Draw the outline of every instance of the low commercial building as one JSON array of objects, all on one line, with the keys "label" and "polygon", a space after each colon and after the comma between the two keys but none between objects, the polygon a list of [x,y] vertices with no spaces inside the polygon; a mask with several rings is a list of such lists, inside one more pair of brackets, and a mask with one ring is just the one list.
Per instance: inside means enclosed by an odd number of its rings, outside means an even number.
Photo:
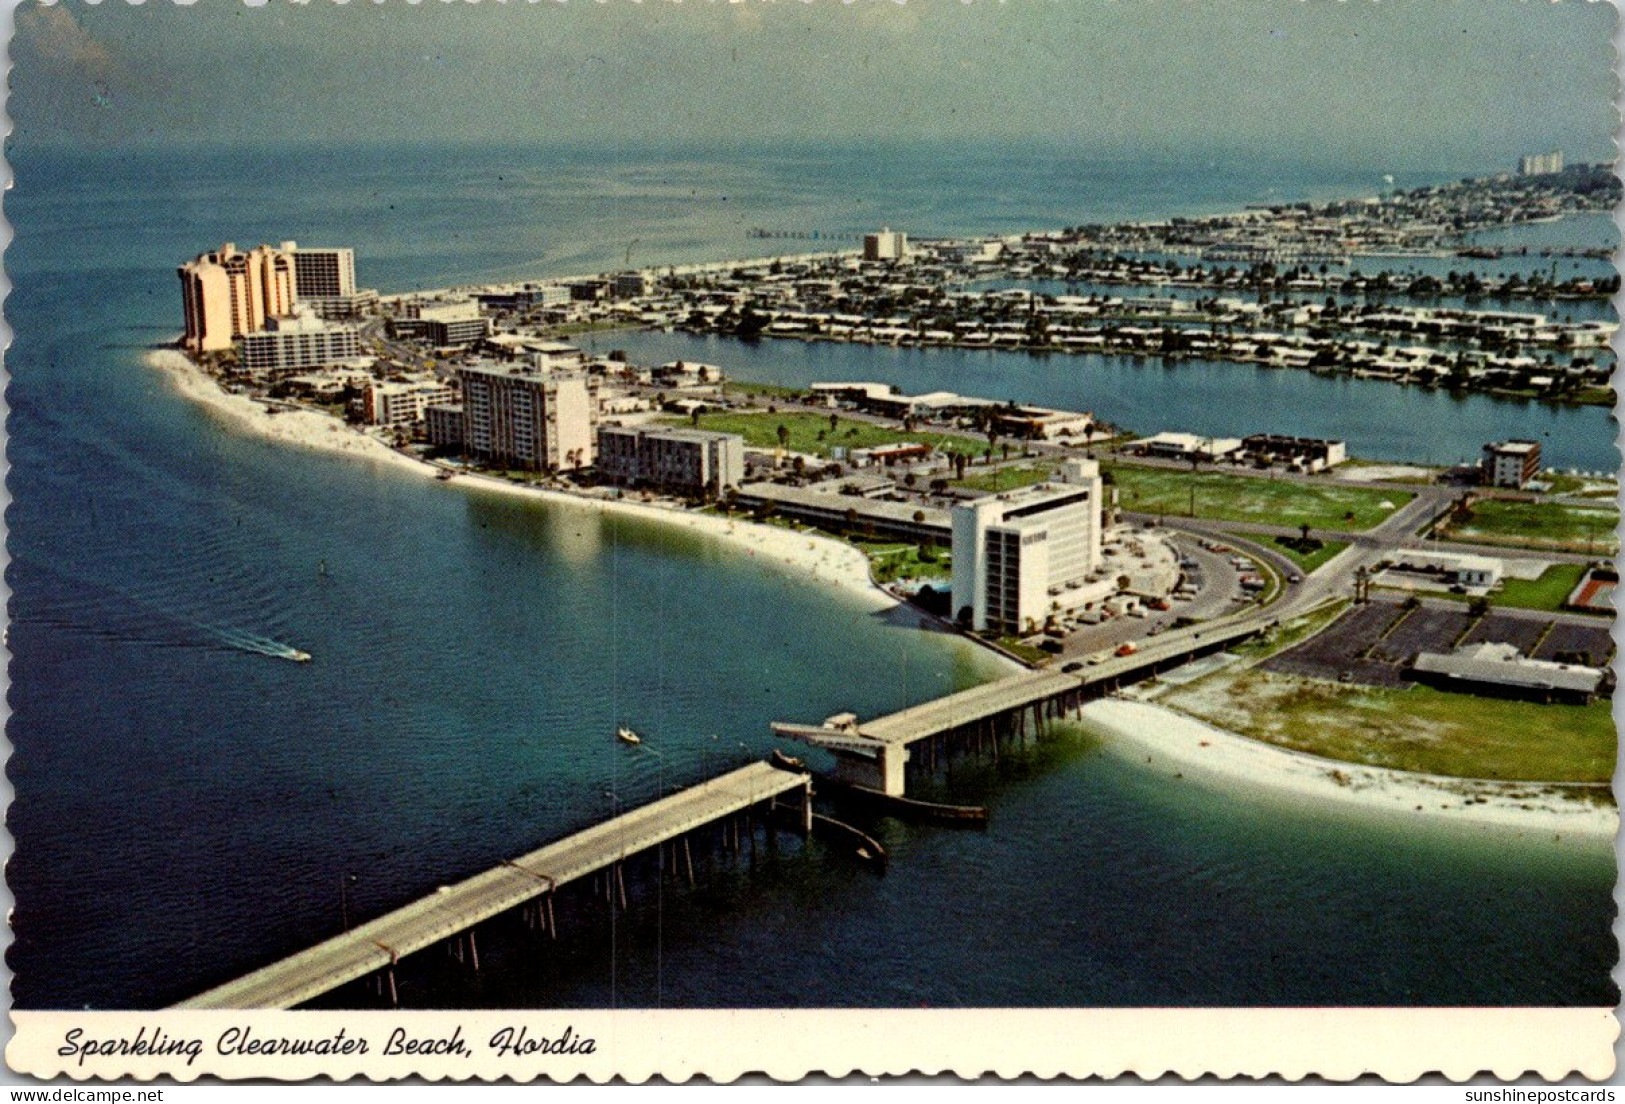
[{"label": "low commercial building", "polygon": [[1078,413],[1032,406],[998,407],[993,414],[993,427],[1000,433],[1025,439],[1048,440],[1064,437],[1089,437],[1095,424],[1092,413]]},{"label": "low commercial building", "polygon": [[330,366],[354,360],[360,356],[359,334],[353,327],[332,324],[320,318],[313,311],[303,310],[294,316],[266,318],[262,331],[245,335],[238,342],[239,366],[252,374],[267,374]]},{"label": "low commercial building", "polygon": [[477,293],[475,297],[487,310],[524,311],[540,307],[553,307],[565,305],[571,301],[570,289],[562,285],[548,284],[543,285],[527,284],[520,288],[506,291]]},{"label": "low commercial building", "polygon": [[1114,584],[1102,578],[1103,487],[1098,462],[1070,459],[1063,464],[1058,480],[954,506],[952,513],[953,606],[957,618],[976,630],[1015,633],[1037,630],[1052,614],[1064,614],[1109,596]]},{"label": "low commercial building", "polygon": [[1500,559],[1462,553],[1445,552],[1422,548],[1397,549],[1393,554],[1392,566],[1406,571],[1438,575],[1444,584],[1471,589],[1489,589],[1499,584],[1504,572],[1504,564]]},{"label": "low commercial building", "polygon": [[1305,472],[1317,472],[1331,468],[1347,459],[1346,443],[1342,441],[1282,435],[1256,434],[1242,439],[1243,451],[1256,460],[1273,464],[1280,463]]},{"label": "low commercial building", "polygon": [[1527,440],[1509,440],[1484,445],[1481,466],[1481,478],[1485,484],[1498,487],[1523,489],[1540,471],[1540,443]]},{"label": "low commercial building", "polygon": [[409,426],[423,420],[426,408],[438,404],[450,404],[454,398],[453,390],[443,382],[383,382],[371,384],[365,395],[365,413],[367,422],[374,425]]},{"label": "low commercial building", "polygon": [[775,513],[834,532],[858,531],[913,542],[947,543],[951,539],[952,531],[949,511],[905,502],[893,502],[805,487],[798,487],[768,482],[741,485],[737,499],[738,506],[747,509],[771,508]]},{"label": "low commercial building", "polygon": [[742,436],[682,427],[643,427],[603,426],[598,431],[598,472],[608,481],[631,486],[647,486],[698,494],[722,495],[729,487],[738,487],[744,479],[744,445]]},{"label": "low commercial building", "polygon": [[1167,459],[1211,461],[1232,456],[1241,450],[1243,443],[1239,438],[1211,437],[1179,432],[1164,432],[1134,442],[1130,449],[1142,455]]},{"label": "low commercial building", "polygon": [[586,372],[539,372],[533,369],[503,365],[483,364],[459,368],[464,416],[463,447],[467,457],[495,466],[537,471],[573,470],[592,466],[595,460],[599,380]]},{"label": "low commercial building", "polygon": [[640,272],[617,273],[611,280],[610,289],[612,296],[617,299],[636,298],[647,294],[649,283],[648,277]]},{"label": "low commercial building", "polygon": [[402,315],[389,322],[392,336],[419,338],[438,348],[467,345],[485,338],[490,329],[490,321],[481,312],[479,303],[473,299],[435,302],[409,302],[402,307]]},{"label": "low commercial building", "polygon": [[1419,653],[1412,665],[1412,673],[1420,679],[1448,688],[1541,700],[1589,703],[1604,689],[1607,672],[1599,668],[1534,659],[1523,656],[1511,643],[1480,643],[1460,647],[1450,654]]}]

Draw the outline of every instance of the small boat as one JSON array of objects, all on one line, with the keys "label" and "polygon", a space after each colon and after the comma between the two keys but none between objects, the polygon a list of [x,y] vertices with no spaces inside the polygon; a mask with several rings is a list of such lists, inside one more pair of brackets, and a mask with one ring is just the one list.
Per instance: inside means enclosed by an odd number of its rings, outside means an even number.
[{"label": "small boat", "polygon": [[796,771],[805,770],[806,764],[802,759],[790,756],[775,748],[771,755],[771,764],[780,769]]},{"label": "small boat", "polygon": [[616,735],[617,739],[627,744],[636,745],[641,744],[642,740],[638,734],[627,726],[620,726],[617,730]]},{"label": "small boat", "polygon": [[289,657],[292,661],[300,663],[306,663],[311,661],[312,657],[310,653],[300,650],[295,649]]}]

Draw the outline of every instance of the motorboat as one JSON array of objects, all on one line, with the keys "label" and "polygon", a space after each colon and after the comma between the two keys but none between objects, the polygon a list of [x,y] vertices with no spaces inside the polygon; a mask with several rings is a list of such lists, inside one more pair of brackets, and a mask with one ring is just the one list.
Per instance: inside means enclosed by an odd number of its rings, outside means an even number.
[{"label": "motorboat", "polygon": [[637,745],[642,743],[641,737],[632,729],[623,725],[618,727],[616,733],[616,737],[621,742],[633,745]]}]

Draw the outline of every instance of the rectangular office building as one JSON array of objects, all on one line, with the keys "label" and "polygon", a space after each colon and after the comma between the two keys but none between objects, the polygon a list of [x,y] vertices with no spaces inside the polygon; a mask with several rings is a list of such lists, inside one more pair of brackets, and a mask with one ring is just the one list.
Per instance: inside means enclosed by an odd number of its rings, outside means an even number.
[{"label": "rectangular office building", "polygon": [[1059,480],[975,500],[952,509],[952,587],[954,615],[972,628],[1013,634],[1035,631],[1053,614],[1063,614],[1108,596],[1112,583],[1100,577],[1104,518],[1103,486],[1097,461],[1068,460],[1058,475]]},{"label": "rectangular office building", "polygon": [[741,435],[682,428],[605,426],[598,430],[598,471],[608,481],[627,485],[648,486],[691,493],[723,494],[729,487],[739,487],[744,475],[743,442]]}]

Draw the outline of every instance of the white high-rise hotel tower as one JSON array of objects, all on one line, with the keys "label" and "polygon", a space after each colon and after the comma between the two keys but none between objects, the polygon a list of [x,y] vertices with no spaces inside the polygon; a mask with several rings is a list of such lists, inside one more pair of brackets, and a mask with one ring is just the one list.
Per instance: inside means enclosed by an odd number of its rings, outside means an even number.
[{"label": "white high-rise hotel tower", "polygon": [[1109,596],[1114,582],[1100,578],[1104,516],[1103,485],[1097,461],[1067,460],[1054,481],[957,505],[952,512],[952,598],[955,614],[974,629],[1013,633],[1033,631],[1052,614],[1063,614]]}]

